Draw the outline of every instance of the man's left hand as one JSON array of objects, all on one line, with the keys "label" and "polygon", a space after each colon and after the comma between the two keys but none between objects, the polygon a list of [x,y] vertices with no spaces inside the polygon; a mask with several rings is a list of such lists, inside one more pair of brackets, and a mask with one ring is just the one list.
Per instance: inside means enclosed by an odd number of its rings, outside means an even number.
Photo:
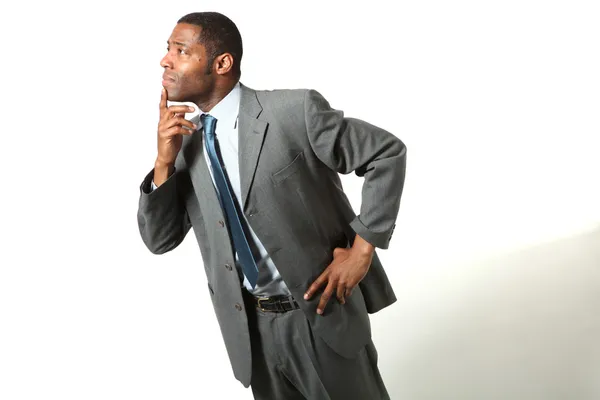
[{"label": "man's left hand", "polygon": [[374,250],[374,246],[364,240],[357,235],[354,244],[352,248],[335,248],[333,254],[333,261],[313,283],[305,294],[304,299],[308,301],[322,286],[326,284],[326,288],[321,296],[317,311],[318,314],[322,314],[328,302],[334,293],[341,304],[345,304],[345,297],[350,295],[352,291],[366,275],[371,264]]}]

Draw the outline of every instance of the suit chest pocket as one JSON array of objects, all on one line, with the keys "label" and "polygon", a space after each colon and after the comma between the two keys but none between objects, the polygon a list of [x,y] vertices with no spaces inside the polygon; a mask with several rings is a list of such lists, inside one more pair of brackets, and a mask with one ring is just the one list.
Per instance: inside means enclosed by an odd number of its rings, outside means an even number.
[{"label": "suit chest pocket", "polygon": [[304,152],[300,152],[296,156],[291,163],[276,172],[271,175],[271,180],[276,186],[300,170],[305,164]]}]

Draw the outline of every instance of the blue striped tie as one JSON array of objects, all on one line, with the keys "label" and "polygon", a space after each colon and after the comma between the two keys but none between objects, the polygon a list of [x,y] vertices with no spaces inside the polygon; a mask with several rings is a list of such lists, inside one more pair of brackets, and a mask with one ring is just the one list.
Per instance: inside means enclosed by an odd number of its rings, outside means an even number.
[{"label": "blue striped tie", "polygon": [[201,118],[206,138],[206,146],[211,164],[213,175],[219,194],[221,206],[226,215],[235,250],[242,267],[244,274],[254,289],[258,276],[258,269],[256,264],[246,236],[242,227],[242,223],[238,209],[235,204],[231,188],[222,166],[218,142],[216,138],[215,128],[217,120],[212,116],[208,114],[202,114]]}]

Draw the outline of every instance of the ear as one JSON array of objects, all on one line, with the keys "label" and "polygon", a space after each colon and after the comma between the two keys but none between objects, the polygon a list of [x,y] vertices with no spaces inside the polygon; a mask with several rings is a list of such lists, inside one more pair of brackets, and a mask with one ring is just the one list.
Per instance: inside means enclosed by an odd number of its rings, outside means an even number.
[{"label": "ear", "polygon": [[216,72],[221,75],[227,74],[230,70],[231,72],[233,68],[233,61],[234,63],[233,56],[229,53],[223,53],[217,57],[215,61],[216,63]]}]

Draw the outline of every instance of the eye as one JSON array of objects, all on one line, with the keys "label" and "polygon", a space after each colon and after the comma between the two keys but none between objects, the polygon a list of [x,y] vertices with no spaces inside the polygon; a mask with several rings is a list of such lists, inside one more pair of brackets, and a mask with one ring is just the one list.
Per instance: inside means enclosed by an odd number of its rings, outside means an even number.
[{"label": "eye", "polygon": [[[187,54],[186,50],[184,49],[179,49],[177,50],[179,54]],[[169,52],[170,51],[170,47],[167,47],[167,52]]]}]

